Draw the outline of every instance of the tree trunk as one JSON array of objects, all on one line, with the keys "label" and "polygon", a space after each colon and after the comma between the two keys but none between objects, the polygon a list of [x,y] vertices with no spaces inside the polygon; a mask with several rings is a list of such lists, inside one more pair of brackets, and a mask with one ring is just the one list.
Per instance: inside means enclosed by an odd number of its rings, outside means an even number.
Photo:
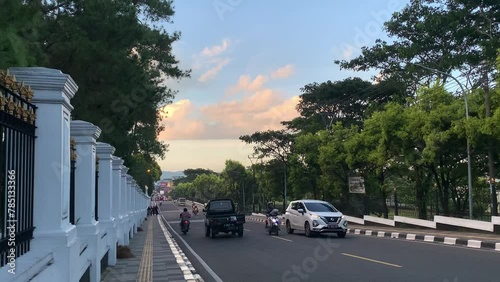
[{"label": "tree trunk", "polygon": [[415,182],[417,206],[419,215],[419,218],[422,219],[426,220],[427,218],[427,210],[425,198],[425,195],[423,187],[423,181],[421,173],[421,167],[417,166],[415,166]]},{"label": "tree trunk", "polygon": [[[495,179],[496,177],[495,173],[494,160],[494,145],[491,138],[488,135],[488,173],[490,178]],[[484,87],[483,87],[485,95],[484,100],[485,98],[485,114],[486,118],[491,117],[490,93],[488,75],[487,71],[484,74]],[[491,196],[491,216],[498,216],[498,208],[495,183],[494,182],[491,184],[490,198]]]}]

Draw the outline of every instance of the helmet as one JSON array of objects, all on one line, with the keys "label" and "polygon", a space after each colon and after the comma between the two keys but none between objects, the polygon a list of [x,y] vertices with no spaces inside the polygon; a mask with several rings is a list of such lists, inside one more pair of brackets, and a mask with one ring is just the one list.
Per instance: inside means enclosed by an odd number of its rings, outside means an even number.
[{"label": "helmet", "polygon": [[186,212],[189,210],[186,208],[184,208],[183,211]]}]

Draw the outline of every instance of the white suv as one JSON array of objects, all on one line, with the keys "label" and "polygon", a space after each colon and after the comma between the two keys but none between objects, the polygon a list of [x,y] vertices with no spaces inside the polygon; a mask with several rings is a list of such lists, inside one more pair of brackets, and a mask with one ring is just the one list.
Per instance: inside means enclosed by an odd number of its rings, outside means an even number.
[{"label": "white suv", "polygon": [[296,230],[304,230],[307,237],[320,233],[336,233],[338,237],[343,238],[346,236],[348,225],[347,221],[341,212],[336,209],[333,205],[325,201],[313,200],[298,200],[290,203],[285,214],[285,220],[287,233],[292,234]]}]

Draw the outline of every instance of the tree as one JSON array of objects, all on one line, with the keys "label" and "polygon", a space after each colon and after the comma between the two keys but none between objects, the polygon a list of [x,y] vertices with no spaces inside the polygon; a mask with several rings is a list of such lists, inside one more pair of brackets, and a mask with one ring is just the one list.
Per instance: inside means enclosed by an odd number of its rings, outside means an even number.
[{"label": "tree", "polygon": [[39,36],[39,30],[44,28],[43,16],[39,9],[38,1],[29,1],[29,3],[22,3],[27,1],[11,0],[3,0],[1,5],[0,14],[1,21],[0,22],[0,69],[6,69],[10,67],[23,66],[35,66],[44,62],[44,58]]},{"label": "tree", "polygon": [[[155,166],[156,160],[163,158],[167,150],[167,145],[157,140],[158,133],[162,131],[160,110],[171,101],[176,93],[162,84],[165,78],[181,79],[189,76],[189,71],[183,71],[177,66],[178,62],[172,54],[172,43],[179,39],[180,33],[167,33],[165,29],[154,25],[159,22],[170,22],[174,13],[171,1],[143,1],[134,3],[130,1],[90,0],[49,1],[39,8],[44,15],[44,26],[40,34],[40,41],[43,42],[44,51],[48,58],[48,67],[59,69],[71,75],[80,88],[72,102],[74,108],[73,119],[82,119],[98,125],[102,130],[101,141],[112,144],[116,149],[116,154],[124,158],[126,166],[133,167],[136,160],[148,161],[150,166]],[[146,180],[145,170],[138,169],[131,172],[138,181]],[[133,157],[139,154],[145,156],[141,158]]]},{"label": "tree", "polygon": [[358,78],[348,78],[342,81],[317,83],[308,84],[301,89],[300,101],[297,106],[300,116],[290,121],[282,122],[291,130],[308,133],[309,132],[314,133],[326,128],[330,129],[333,124],[340,122],[347,127],[354,125],[361,126],[364,118],[368,117],[372,111],[378,109],[386,103],[393,100],[401,102],[405,96],[404,86],[393,80],[379,81],[375,84]]},{"label": "tree", "polygon": [[355,212],[356,208],[353,208],[349,205],[354,203],[350,203],[350,197],[348,183],[348,179],[351,174],[351,171],[347,162],[347,158],[348,154],[345,145],[347,140],[351,138],[360,130],[355,126],[348,128],[343,127],[340,123],[336,123],[333,127],[331,132],[325,130],[318,133],[321,141],[321,145],[319,149],[319,156],[318,160],[321,170],[321,175],[320,184],[325,192],[324,198],[328,200],[340,200],[340,207],[347,212]]},{"label": "tree", "polygon": [[223,179],[219,175],[213,174],[201,174],[197,176],[192,183],[197,190],[196,199],[206,203],[208,200],[217,198],[224,195],[223,184]]},{"label": "tree", "polygon": [[184,177],[180,178],[174,180],[174,185],[176,186],[180,184],[180,183],[184,183],[193,182],[199,175],[208,174],[216,174],[212,170],[200,168],[195,168],[197,169],[187,169],[183,171]]},{"label": "tree", "polygon": [[283,167],[283,175],[284,183],[282,192],[283,202],[283,210],[286,210],[286,190],[287,168],[289,164],[289,160],[288,158],[292,150],[292,144],[294,139],[293,135],[285,130],[270,130],[264,131],[256,132],[251,135],[240,136],[239,139],[248,144],[254,144],[254,154],[260,159],[274,159],[280,161]]},{"label": "tree", "polygon": [[[395,39],[392,44],[377,39],[375,46],[369,48],[363,46],[362,55],[350,61],[336,61],[343,69],[366,70],[373,68],[381,69],[383,77],[391,77],[405,81],[415,89],[422,79],[438,76],[441,80],[446,81],[452,72],[456,71],[460,72],[462,77],[470,84],[472,89],[480,87],[484,90],[485,117],[491,116],[490,95],[490,89],[493,84],[493,78],[496,74],[495,61],[498,55],[497,51],[500,46],[500,26],[498,22],[500,15],[500,5],[499,1],[439,0],[414,0],[400,12],[395,13],[385,25],[388,34]],[[488,139],[486,143],[489,175],[495,175],[495,167],[494,160],[498,150],[492,139]],[[495,186],[493,184],[492,197],[494,205],[493,214],[497,214]],[[418,64],[439,70],[441,74],[419,66]]]},{"label": "tree", "polygon": [[290,175],[293,180],[295,191],[304,195],[306,191],[311,193],[314,199],[319,199],[320,194],[322,194],[319,188],[319,182],[321,171],[318,161],[319,157],[319,150],[321,143],[319,136],[311,133],[308,133],[297,136],[294,143],[294,158],[293,167],[292,165]]},{"label": "tree", "polygon": [[225,194],[235,199],[235,202],[237,202],[242,210],[245,211],[246,205],[246,193],[245,188],[247,180],[247,175],[245,167],[237,161],[231,160],[226,160],[225,164],[225,168],[221,174],[225,182]]}]

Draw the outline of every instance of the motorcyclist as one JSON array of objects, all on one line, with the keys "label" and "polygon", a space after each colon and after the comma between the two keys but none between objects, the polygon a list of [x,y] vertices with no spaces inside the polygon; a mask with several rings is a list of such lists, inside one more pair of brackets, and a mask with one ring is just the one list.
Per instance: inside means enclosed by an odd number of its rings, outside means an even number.
[{"label": "motorcyclist", "polygon": [[268,206],[266,212],[266,228],[267,228],[270,221],[270,219],[269,218],[274,215],[275,215],[276,212],[273,204],[272,203],[268,203]]},{"label": "motorcyclist", "polygon": [[184,208],[182,213],[180,215],[181,220],[180,225],[182,228],[184,221],[184,219],[189,218],[191,218],[191,214],[189,213],[187,208]]}]

